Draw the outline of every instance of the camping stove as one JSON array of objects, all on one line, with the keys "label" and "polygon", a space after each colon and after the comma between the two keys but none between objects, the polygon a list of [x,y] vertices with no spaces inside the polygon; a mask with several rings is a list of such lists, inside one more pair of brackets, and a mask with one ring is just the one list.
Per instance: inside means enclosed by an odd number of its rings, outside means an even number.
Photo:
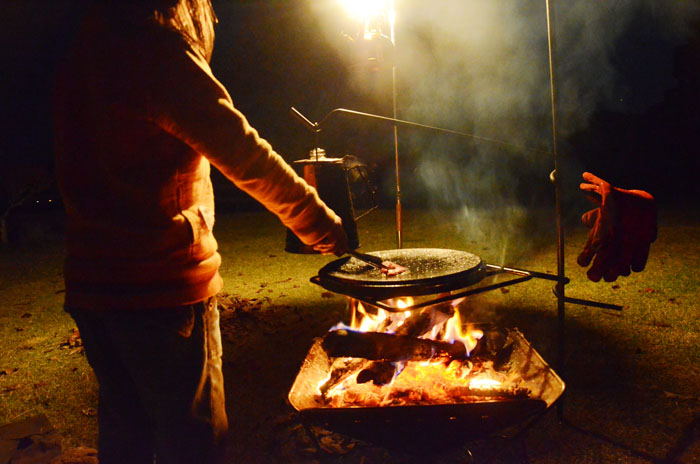
[{"label": "camping stove", "polygon": [[[349,324],[341,323],[313,342],[287,398],[305,421],[355,437],[384,443],[413,441],[420,442],[464,441],[523,426],[544,413],[563,393],[565,384],[516,328],[507,329],[485,324],[468,324],[460,318],[460,306],[469,295],[544,276],[526,271],[487,265],[474,255],[462,251],[435,249],[401,249],[371,253],[409,270],[393,278],[354,258],[341,258],[322,268],[311,281],[325,288],[348,296],[351,313]],[[476,286],[483,280],[498,274],[510,274],[512,279]]]}]

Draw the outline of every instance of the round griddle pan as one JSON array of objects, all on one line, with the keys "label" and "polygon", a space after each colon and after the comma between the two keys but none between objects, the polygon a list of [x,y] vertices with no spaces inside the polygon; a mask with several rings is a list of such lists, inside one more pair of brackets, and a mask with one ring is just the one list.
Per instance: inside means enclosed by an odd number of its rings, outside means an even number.
[{"label": "round griddle pan", "polygon": [[328,290],[353,297],[381,300],[395,297],[429,295],[468,287],[481,281],[486,276],[486,266],[479,257],[467,252],[447,249],[427,248],[412,248],[369,252],[368,254],[379,257],[385,261],[389,261],[408,269],[399,275],[388,277],[379,270],[353,257],[347,257],[335,260],[320,269],[318,275],[310,280]]}]

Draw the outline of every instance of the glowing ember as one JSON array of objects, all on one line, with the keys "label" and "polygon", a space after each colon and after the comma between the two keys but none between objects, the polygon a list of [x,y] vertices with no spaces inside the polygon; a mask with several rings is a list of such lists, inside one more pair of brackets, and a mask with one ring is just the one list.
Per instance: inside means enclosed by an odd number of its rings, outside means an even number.
[{"label": "glowing ember", "polygon": [[501,385],[501,382],[499,381],[487,378],[474,378],[469,383],[470,388],[475,389],[483,390],[487,390],[497,388]]},{"label": "glowing ember", "polygon": [[[514,384],[504,388],[502,381],[483,378],[469,378],[476,373],[492,367],[485,365],[473,365],[468,362],[453,361],[448,364],[433,362],[424,363],[408,362],[390,385],[381,386],[370,383],[357,383],[357,372],[325,392],[324,398],[328,407],[352,407],[356,406],[367,407],[421,404],[449,404],[501,399],[528,398],[529,391]],[[506,376],[502,374],[503,382],[507,381]]]}]

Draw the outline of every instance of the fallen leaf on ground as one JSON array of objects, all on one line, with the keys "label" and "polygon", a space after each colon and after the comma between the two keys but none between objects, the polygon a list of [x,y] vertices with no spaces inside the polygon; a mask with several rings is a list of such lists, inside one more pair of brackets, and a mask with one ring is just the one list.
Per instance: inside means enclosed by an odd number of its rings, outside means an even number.
[{"label": "fallen leaf on ground", "polygon": [[664,397],[674,399],[693,400],[698,398],[698,397],[687,395],[683,395],[665,391],[663,391]]},{"label": "fallen leaf on ground", "polygon": [[645,324],[648,325],[655,327],[669,328],[672,327],[671,324],[663,322],[656,321],[652,321]]},{"label": "fallen leaf on ground", "polygon": [[78,328],[74,327],[69,335],[60,346],[64,348],[73,348],[82,347],[82,340]]}]

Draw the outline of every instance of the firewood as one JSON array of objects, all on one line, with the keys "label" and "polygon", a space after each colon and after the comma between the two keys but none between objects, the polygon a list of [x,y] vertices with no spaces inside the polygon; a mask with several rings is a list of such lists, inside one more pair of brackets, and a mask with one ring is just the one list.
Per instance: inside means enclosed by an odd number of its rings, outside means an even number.
[{"label": "firewood", "polygon": [[435,325],[453,316],[454,312],[454,308],[448,304],[441,304],[432,306],[413,312],[396,330],[396,334],[416,337],[425,333]]},{"label": "firewood", "polygon": [[[434,325],[441,324],[447,319],[454,315],[454,307],[450,304],[440,304],[412,312],[409,316],[396,330],[391,339],[380,336],[392,334],[378,334],[366,337],[382,347],[375,350],[374,346],[368,347],[372,352],[367,359],[373,359],[357,376],[357,383],[372,382],[376,385],[385,385],[391,382],[395,376],[396,366],[392,361],[409,360],[425,360],[439,356],[456,358],[466,356],[466,351],[463,345],[459,343],[455,345],[443,342],[414,338],[429,331]],[[385,343],[392,343],[387,350]],[[368,339],[360,343],[371,343]],[[382,357],[387,360],[377,360]]]},{"label": "firewood", "polygon": [[362,359],[353,358],[351,359],[338,359],[333,362],[330,369],[330,376],[323,384],[319,386],[319,390],[322,396],[325,397],[328,391],[334,386],[343,382],[348,377],[355,373],[359,369],[369,361]]},{"label": "firewood", "polygon": [[405,335],[370,332],[358,332],[342,329],[327,333],[324,339],[322,345],[327,354],[331,357],[352,357],[383,361],[427,360],[436,356],[447,357],[454,359],[467,357],[466,348],[462,343],[453,343],[417,338]]},{"label": "firewood", "polygon": [[376,385],[387,385],[393,380],[397,366],[391,362],[375,361],[368,363],[368,367],[361,370],[358,375],[356,380],[358,384],[366,383],[371,381]]}]

